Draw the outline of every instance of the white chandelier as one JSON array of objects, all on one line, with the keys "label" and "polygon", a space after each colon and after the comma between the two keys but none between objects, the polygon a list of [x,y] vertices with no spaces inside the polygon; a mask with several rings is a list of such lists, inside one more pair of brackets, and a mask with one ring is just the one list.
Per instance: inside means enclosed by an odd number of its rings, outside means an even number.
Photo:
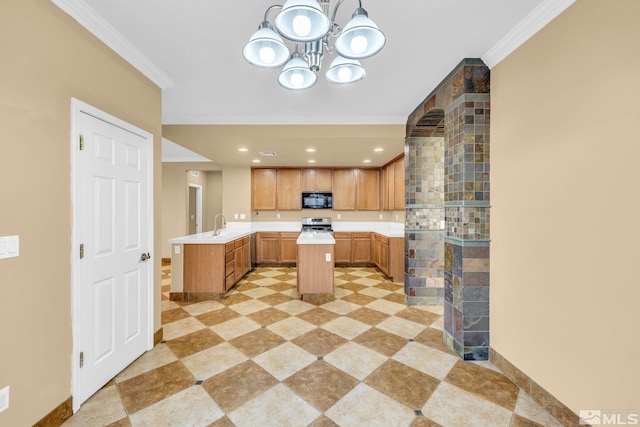
[{"label": "white chandelier", "polygon": [[[243,49],[243,57],[254,66],[265,68],[276,68],[284,65],[278,79],[279,84],[285,88],[294,90],[307,89],[315,84],[325,51],[330,54],[335,51],[337,55],[330,65],[325,75],[327,81],[338,84],[352,83],[363,79],[366,73],[359,60],[373,56],[381,50],[386,42],[385,37],[363,8],[361,0],[350,21],[342,28],[335,21],[337,10],[344,0],[338,0],[329,19],[329,0],[288,0],[282,5],[272,5],[266,10],[263,21]],[[273,27],[268,21],[268,14],[275,8],[281,9],[275,18]],[[295,43],[295,52],[291,53],[281,37]],[[298,43],[304,44],[304,51],[298,52]],[[332,48],[329,43],[330,36],[336,38]]]}]

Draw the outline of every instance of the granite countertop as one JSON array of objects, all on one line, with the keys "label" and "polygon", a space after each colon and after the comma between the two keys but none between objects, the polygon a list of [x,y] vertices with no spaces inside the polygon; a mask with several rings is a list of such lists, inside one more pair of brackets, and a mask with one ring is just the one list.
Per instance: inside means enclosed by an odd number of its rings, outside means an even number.
[{"label": "granite countertop", "polygon": [[[169,244],[224,244],[257,232],[300,232],[302,226],[300,221],[263,221],[261,222],[227,222],[226,228],[222,230],[220,234],[215,237],[213,231],[173,238],[169,240]],[[332,227],[335,232],[375,232],[388,237],[404,237],[404,231],[403,224],[391,222],[369,222],[347,221],[336,221],[332,223]],[[318,240],[322,240],[317,236],[318,241],[309,243],[321,244]],[[297,243],[304,244],[299,239]]]}]

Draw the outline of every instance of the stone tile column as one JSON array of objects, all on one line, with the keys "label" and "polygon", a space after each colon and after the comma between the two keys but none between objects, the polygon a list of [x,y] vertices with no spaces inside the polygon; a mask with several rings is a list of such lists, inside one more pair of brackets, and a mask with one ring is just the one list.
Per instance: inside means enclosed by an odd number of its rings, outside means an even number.
[{"label": "stone tile column", "polygon": [[[489,70],[480,59],[464,59],[407,119],[406,157],[411,165],[412,146],[421,144],[413,138],[444,134],[444,226],[443,237],[444,259],[444,341],[464,360],[487,360],[489,353],[489,268],[490,152],[489,148],[490,100]],[[419,239],[411,239],[413,230],[430,231],[433,238],[436,230],[432,229],[436,208],[428,204],[413,211],[411,201],[422,200],[418,186],[407,185],[406,240],[406,273],[405,288],[410,302],[412,288],[418,289],[417,275],[429,275],[416,268],[412,272],[411,267],[419,264],[411,259],[412,248],[418,256]],[[429,170],[428,161],[424,169],[416,147],[414,171]],[[407,174],[412,172],[408,167]]]}]

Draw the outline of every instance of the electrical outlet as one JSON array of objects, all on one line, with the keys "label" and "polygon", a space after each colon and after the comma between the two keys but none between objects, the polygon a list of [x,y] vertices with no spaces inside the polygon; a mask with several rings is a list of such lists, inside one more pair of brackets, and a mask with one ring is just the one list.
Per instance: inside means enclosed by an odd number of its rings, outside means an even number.
[{"label": "electrical outlet", "polygon": [[332,261],[331,260],[331,253],[326,253],[325,255],[327,263],[328,262]]},{"label": "electrical outlet", "polygon": [[276,217],[278,218],[276,219],[280,219],[281,216],[280,213],[277,213]]},{"label": "electrical outlet", "polygon": [[337,214],[337,219],[341,219],[341,214]]},{"label": "electrical outlet", "polygon": [[235,215],[234,213],[234,219],[238,219],[239,217],[240,216],[236,213]]},{"label": "electrical outlet", "polygon": [[241,220],[245,220],[246,219],[246,215],[243,213],[244,214],[240,214],[240,218]]},{"label": "electrical outlet", "polygon": [[399,221],[399,216],[397,213],[395,217],[397,222],[398,219]]},{"label": "electrical outlet", "polygon": [[379,219],[383,220],[381,219],[383,219],[383,214],[379,214]]},{"label": "electrical outlet", "polygon": [[175,246],[174,247],[174,253],[176,254],[180,254],[180,247],[181,246],[177,245]]},{"label": "electrical outlet", "polygon": [[2,412],[9,408],[9,404],[10,386],[7,386],[1,390],[0,391],[0,412]]}]

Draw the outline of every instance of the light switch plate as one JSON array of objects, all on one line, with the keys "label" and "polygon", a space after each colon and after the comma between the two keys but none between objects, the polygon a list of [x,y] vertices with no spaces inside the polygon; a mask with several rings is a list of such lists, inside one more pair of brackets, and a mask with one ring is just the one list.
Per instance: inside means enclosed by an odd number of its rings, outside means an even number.
[{"label": "light switch plate", "polygon": [[19,256],[19,236],[4,236],[0,238],[0,259],[10,258]]},{"label": "light switch plate", "polygon": [[246,214],[242,213],[244,214],[240,214],[240,219],[242,220],[246,219]]},{"label": "light switch plate", "polygon": [[9,404],[10,386],[7,386],[0,390],[0,412],[2,412],[9,408]]}]

